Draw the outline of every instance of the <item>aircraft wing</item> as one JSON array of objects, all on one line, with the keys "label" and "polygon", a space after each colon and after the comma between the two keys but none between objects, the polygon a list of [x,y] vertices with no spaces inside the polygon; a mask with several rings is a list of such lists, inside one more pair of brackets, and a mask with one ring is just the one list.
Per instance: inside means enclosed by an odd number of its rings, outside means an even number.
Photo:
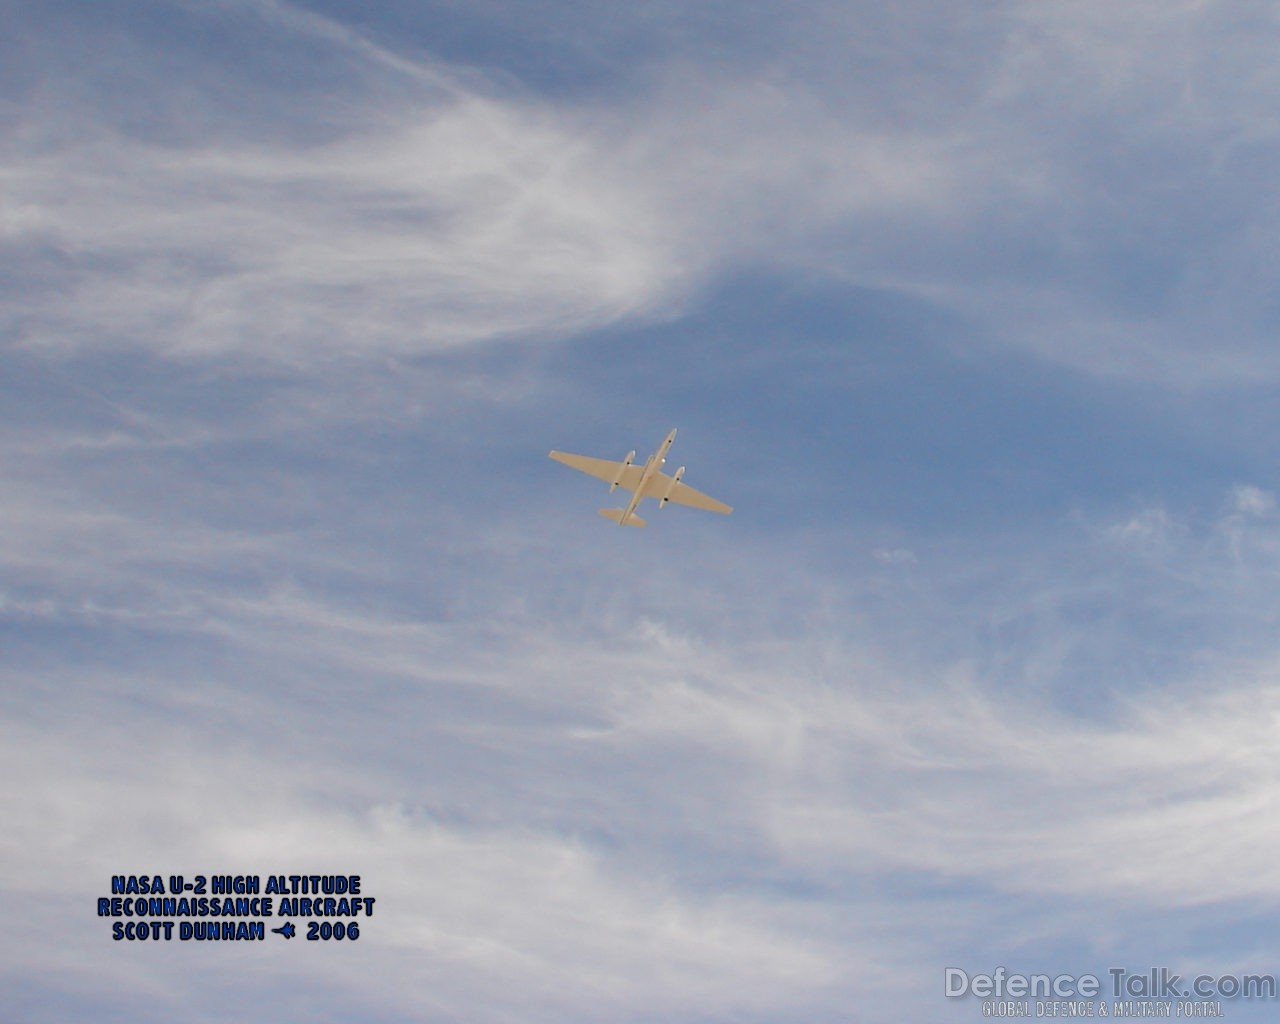
[{"label": "aircraft wing", "polygon": [[619,486],[626,490],[634,490],[639,484],[642,474],[642,468],[633,464],[625,466],[620,462],[554,451],[549,452],[549,458],[592,476],[612,485],[622,470]]},{"label": "aircraft wing", "polygon": [[733,512],[731,507],[681,482],[676,482],[668,495],[667,489],[671,486],[673,478],[669,475],[657,472],[650,480],[646,488],[644,496],[661,501],[665,495],[671,502],[703,510],[726,514]]}]

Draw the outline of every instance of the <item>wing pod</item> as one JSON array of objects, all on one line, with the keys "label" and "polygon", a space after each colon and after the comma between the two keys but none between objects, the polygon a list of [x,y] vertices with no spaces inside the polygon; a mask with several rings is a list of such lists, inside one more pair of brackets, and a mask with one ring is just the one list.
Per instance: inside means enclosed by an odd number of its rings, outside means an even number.
[{"label": "wing pod", "polygon": [[673,475],[664,492],[659,502],[659,509],[663,508],[670,500],[670,496],[679,483],[685,471],[685,467],[681,466]]},{"label": "wing pod", "polygon": [[612,493],[619,485],[627,467],[631,466],[636,455],[636,451],[632,450],[626,457],[624,461],[619,465],[616,475],[610,486],[610,493]]}]

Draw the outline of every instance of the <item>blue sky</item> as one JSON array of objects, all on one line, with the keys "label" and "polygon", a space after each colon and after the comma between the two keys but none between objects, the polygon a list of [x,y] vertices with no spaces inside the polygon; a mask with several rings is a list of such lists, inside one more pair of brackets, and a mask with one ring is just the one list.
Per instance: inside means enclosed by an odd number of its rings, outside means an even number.
[{"label": "blue sky", "polygon": [[[1264,2],[1140,2],[657,4],[150,1],[8,3],[0,46],[0,720],[5,739],[3,985],[21,1020],[902,1021],[976,1020],[979,1002],[943,998],[943,968],[1080,974],[1164,966],[1185,974],[1278,973],[1271,940],[1280,890],[1280,714],[1277,299],[1280,14]],[[380,908],[356,944],[115,944],[93,910],[114,873],[361,873]],[[605,488],[545,459],[550,448],[615,458],[652,449],[673,425],[688,482],[736,506],[729,519],[673,507],[624,532],[596,517]],[[1230,1020],[1271,1020],[1274,1004],[1237,1002]]]}]

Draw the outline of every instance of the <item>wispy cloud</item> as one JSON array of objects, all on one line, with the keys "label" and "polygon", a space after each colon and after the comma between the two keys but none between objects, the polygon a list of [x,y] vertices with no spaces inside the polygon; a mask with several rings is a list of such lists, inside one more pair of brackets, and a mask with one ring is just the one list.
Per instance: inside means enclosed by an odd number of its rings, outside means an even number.
[{"label": "wispy cloud", "polygon": [[[6,798],[6,813],[32,826],[6,836],[6,862],[23,866],[28,880],[22,908],[73,899],[90,908],[109,890],[111,874],[152,871],[160,858],[170,870],[193,874],[219,871],[361,873],[366,894],[378,900],[357,944],[341,962],[291,961],[268,949],[264,969],[370,1005],[374,1013],[402,1015],[424,1005],[449,1014],[468,1004],[482,1020],[501,1020],[522,1009],[538,1019],[608,1010],[628,1018],[639,1004],[674,1011],[780,1007],[810,987],[828,984],[834,971],[831,949],[784,931],[766,906],[753,899],[703,898],[641,873],[573,838],[520,827],[476,827],[394,804],[342,805],[358,790],[351,775],[325,768],[325,757],[268,758],[207,727],[197,737],[174,729],[172,718],[141,712],[131,733],[95,739],[88,721],[50,736],[6,731],[6,759],[41,768],[41,786]],[[9,960],[38,973],[53,967],[79,976],[78,961],[108,938],[111,921],[95,918],[97,929],[44,950],[7,944]],[[156,965],[151,981],[159,993],[178,1001],[192,991],[185,967]],[[147,743],[149,756],[130,768],[120,765],[115,746]],[[297,708],[288,719],[311,729],[313,713]],[[242,998],[263,998],[257,981],[248,978]],[[38,862],[22,851],[41,849]]]},{"label": "wispy cloud", "polygon": [[[764,80],[707,80],[685,70],[639,104],[568,106],[459,84],[423,65],[392,57],[352,33],[280,5],[268,5],[267,13],[343,52],[377,61],[364,77],[390,76],[404,86],[393,103],[354,76],[364,101],[347,100],[342,115],[327,114],[319,139],[263,140],[246,118],[242,132],[150,138],[130,131],[128,111],[46,103],[29,114],[63,128],[20,130],[5,159],[6,234],[14,261],[43,268],[37,282],[7,303],[8,326],[30,347],[142,349],[173,355],[233,354],[269,361],[301,362],[341,354],[412,353],[494,338],[562,335],[628,317],[667,316],[717,269],[779,256],[810,233],[859,210],[936,203],[947,176],[926,140],[897,140],[849,130],[802,91]],[[167,67],[142,55],[138,75],[162,78]],[[316,110],[297,109],[302,123],[318,122]],[[214,109],[197,105],[190,117],[214,117]]]},{"label": "wispy cloud", "polygon": [[298,153],[244,149],[171,152],[114,138],[68,158],[22,161],[8,176],[11,242],[28,251],[57,252],[57,288],[10,303],[10,323],[31,346],[142,347],[176,355],[235,353],[267,360],[305,360],[340,354],[417,351],[512,334],[570,330],[601,323],[648,306],[678,272],[644,215],[590,168],[592,153],[551,117],[476,98],[421,112],[414,125],[362,126],[357,139]]},{"label": "wispy cloud", "polygon": [[[205,99],[186,118],[221,126],[212,139],[131,131],[129,110],[69,103],[34,105],[5,151],[5,232],[13,262],[44,270],[7,304],[7,324],[32,347],[141,347],[171,354],[227,353],[297,363],[344,353],[421,352],[492,338],[562,335],[630,318],[670,316],[713,276],[747,264],[804,266],[962,311],[1002,342],[1088,370],[1186,384],[1272,375],[1268,270],[1275,263],[1263,167],[1276,144],[1268,66],[1254,41],[1277,26],[1212,4],[1126,8],[1025,4],[953,29],[980,45],[981,59],[963,72],[941,57],[953,42],[925,34],[911,5],[864,26],[861,35],[831,10],[797,22],[752,72],[731,61],[714,71],[675,61],[649,70],[643,94],[565,102],[488,84],[418,55],[399,54],[340,24],[282,3],[227,7],[260,14],[284,42],[332,52],[351,91],[332,110],[297,104],[286,112],[313,132],[261,138],[248,114],[233,120]],[[831,75],[842,38],[887,72],[892,100],[856,74]],[[914,79],[876,46],[905,37],[939,73]],[[875,112],[941,104],[948,117],[887,120]],[[169,65],[142,52],[134,75],[162,82]],[[194,52],[212,81],[231,71]]]},{"label": "wispy cloud", "polygon": [[[548,631],[549,623],[428,623],[403,620],[284,591],[260,601],[212,600],[181,629],[220,637],[221,652],[201,668],[169,660],[147,673],[60,672],[9,709],[5,752],[18,765],[41,765],[38,785],[9,793],[7,861],[22,868],[27,900],[51,900],[72,874],[84,900],[114,872],[149,869],[250,871],[359,869],[384,906],[361,940],[379,959],[325,966],[326,978],[393,1014],[422,999],[444,1011],[465,1003],[498,1020],[516,1006],[485,993],[495,977],[541,1015],[632,1014],[638,1005],[678,1012],[835,1011],[852,990],[883,993],[903,985],[915,962],[941,963],[952,933],[892,929],[942,895],[895,903],[863,893],[878,880],[909,873],[933,886],[964,885],[986,893],[987,911],[966,903],[967,928],[1034,927],[1036,906],[1093,907],[1091,928],[1132,928],[1135,913],[1220,903],[1270,904],[1278,895],[1272,820],[1280,776],[1273,741],[1280,697],[1267,664],[1123,703],[1111,720],[1082,720],[1029,695],[995,691],[960,665],[924,677],[886,662],[883,652],[800,643],[720,646],[653,619],[625,632],[585,623],[595,640]],[[69,968],[75,945],[12,949],[15,962]],[[388,983],[424,956],[429,966],[420,986]],[[134,713],[105,727],[104,712],[124,701]],[[152,613],[148,628],[176,628]],[[312,971],[272,961],[274,971]]]},{"label": "wispy cloud", "polygon": [[[35,780],[4,793],[6,893],[49,941],[8,933],[4,954],[32,1002],[76,987],[99,998],[124,952],[81,924],[94,896],[119,871],[360,870],[384,909],[341,961],[274,947],[242,981],[244,1006],[283,983],[388,1019],[849,1018],[938,1019],[935,970],[963,948],[1047,956],[1152,945],[1171,912],[1195,927],[1277,901],[1276,584],[1280,538],[1270,463],[1222,427],[1237,411],[1203,396],[1204,430],[1168,403],[1142,423],[1134,463],[1154,450],[1168,466],[1136,483],[1108,428],[1060,441],[1105,389],[1115,435],[1146,416],[1113,408],[1164,390],[1097,385],[1096,373],[1188,387],[1270,377],[1271,253],[1271,16],[1218,4],[1003,4],[939,14],[935,4],[813,5],[791,17],[740,4],[651,26],[651,12],[620,11],[604,40],[590,4],[558,31],[566,53],[648,39],[646,56],[559,90],[433,51],[434,40],[282,3],[165,4],[103,32],[53,27],[33,7],[21,22],[33,48],[5,65],[22,96],[5,105],[0,180],[5,346],[0,504],[3,755],[8,777]],[[610,410],[631,392],[647,418],[703,415],[745,450],[704,483],[740,508],[726,524],[683,520],[636,537],[565,521],[593,509],[542,485],[565,397]],[[708,286],[745,269],[808,287],[887,293],[960,329],[938,337],[894,320],[882,344],[911,347],[883,380],[856,302],[827,317],[741,290],[736,320],[721,317]],[[1034,387],[949,448],[934,437],[970,422],[937,414],[1028,382],[973,371],[1000,348],[1078,369],[1064,416],[1043,416]],[[229,976],[155,958],[147,995],[185,1006]],[[824,421],[863,375],[874,406],[847,436]],[[729,334],[758,316],[796,322],[783,353]],[[1232,966],[1240,949],[1188,937],[1159,948]],[[954,516],[951,491],[991,478],[989,507]],[[716,18],[733,20],[732,53],[696,62]],[[1056,485],[1020,520],[1027,465]],[[697,328],[664,334],[663,324],[697,308]],[[908,414],[888,415],[901,387],[917,387]]]}]

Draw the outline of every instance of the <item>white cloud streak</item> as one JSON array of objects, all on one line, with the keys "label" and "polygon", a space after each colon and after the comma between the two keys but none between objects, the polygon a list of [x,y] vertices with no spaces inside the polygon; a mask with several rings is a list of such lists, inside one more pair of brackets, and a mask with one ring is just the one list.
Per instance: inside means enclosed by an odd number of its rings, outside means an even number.
[{"label": "white cloud streak", "polygon": [[386,351],[418,351],[519,332],[569,331],[613,319],[649,304],[677,271],[637,210],[624,202],[589,168],[590,156],[563,127],[490,101],[474,99],[422,114],[418,124],[303,153],[219,150],[176,154],[108,141],[76,166],[30,161],[9,176],[11,244],[54,250],[67,265],[56,295],[20,299],[9,314],[28,344],[141,346],[180,356],[233,352],[270,361]]},{"label": "white cloud streak", "polygon": [[[650,1013],[760,1011],[789,1005],[836,978],[835,949],[805,936],[758,897],[695,893],[589,843],[509,817],[505,825],[474,825],[368,797],[390,787],[372,758],[359,770],[316,745],[324,729],[311,702],[286,706],[264,698],[231,729],[226,701],[243,702],[225,689],[216,701],[209,682],[190,672],[183,681],[201,721],[181,712],[182,695],[156,703],[141,680],[61,681],[82,696],[50,729],[50,708],[39,712],[45,727],[6,725],[5,770],[35,771],[36,785],[6,791],[4,859],[24,882],[9,893],[14,913],[47,923],[49,944],[5,940],[10,969],[67,971],[74,978],[95,971],[111,921],[98,919],[98,931],[61,941],[68,918],[84,918],[118,873],[185,872],[355,872],[363,875],[366,893],[382,901],[353,951],[339,962],[290,958],[271,948],[262,964],[268,976],[372,1001],[378,1012],[404,1014],[424,1005],[485,1020],[611,1016],[633,1020]],[[177,1001],[192,992],[187,966],[153,963],[152,985]],[[107,724],[95,713],[99,700],[119,701],[123,685],[139,700],[135,715]],[[344,722],[385,751],[386,736],[367,715],[352,709]],[[441,727],[424,722],[419,742],[432,743]],[[289,744],[283,734],[300,732],[312,738],[309,745]],[[251,998],[258,986],[250,978],[243,989]],[[404,777],[391,788],[416,788]]]},{"label": "white cloud streak", "polygon": [[[1280,894],[1273,820],[1280,784],[1274,734],[1280,720],[1280,691],[1273,668],[1208,680],[1214,692],[1135,699],[1110,722],[1083,722],[1033,699],[994,693],[956,669],[944,679],[906,679],[852,648],[814,674],[793,645],[783,658],[751,648],[727,651],[652,621],[637,634],[606,635],[593,645],[517,626],[465,638],[471,627],[401,623],[282,594],[269,603],[215,605],[213,631],[232,645],[240,680],[214,665],[170,679],[62,673],[40,689],[65,696],[7,717],[7,771],[38,769],[36,785],[8,791],[5,860],[25,881],[17,908],[53,907],[51,928],[77,913],[65,890],[87,905],[113,872],[359,870],[385,908],[367,926],[359,959],[321,965],[269,958],[270,973],[364,993],[389,1014],[421,1003],[499,1021],[526,1005],[536,1018],[693,1012],[715,1015],[837,1005],[851,991],[901,987],[913,961],[937,962],[942,948],[884,927],[890,909],[859,893],[867,882],[899,872],[979,887],[1007,915],[1003,897],[1095,907],[1094,927],[1119,927],[1117,914],[1219,903],[1272,904]],[[91,934],[68,945],[10,947],[10,963],[68,968],[95,948]],[[155,980],[175,993],[191,990],[166,966]],[[820,903],[787,894],[817,887],[828,894]],[[136,710],[125,718],[100,713],[124,700]],[[309,680],[282,690],[280,670]],[[410,960],[431,965],[406,983]]]},{"label": "white cloud streak", "polygon": [[[724,265],[776,258],[805,234],[858,210],[934,206],[947,187],[930,143],[851,132],[804,94],[764,80],[708,82],[681,72],[649,102],[563,109],[533,98],[490,95],[450,82],[442,89],[407,85],[392,108],[355,105],[336,137],[308,144],[218,137],[213,142],[144,140],[129,133],[114,110],[92,125],[87,107],[33,109],[29,118],[51,119],[61,130],[17,132],[5,158],[3,231],[12,260],[43,268],[34,287],[12,295],[5,310],[9,330],[34,349],[139,348],[176,356],[233,354],[269,361],[302,362],[331,356],[421,352],[494,338],[559,336],[630,317],[667,316]],[[370,45],[337,28],[320,35],[326,44],[368,56]],[[403,73],[404,60],[377,61],[379,75]],[[317,18],[284,17],[313,34]]]},{"label": "white cloud streak", "polygon": [[[1268,70],[1253,40],[1278,30],[1268,18],[1233,17],[1220,3],[1170,6],[1012,5],[984,21],[985,48],[975,67],[918,82],[897,67],[888,86],[934,97],[950,116],[886,124],[876,113],[889,102],[860,77],[829,80],[842,18],[794,26],[787,45],[753,75],[667,66],[647,95],[622,101],[559,103],[492,89],[377,46],[336,23],[277,4],[256,5],[278,30],[340,54],[355,92],[331,113],[320,141],[144,140],[126,131],[120,111],[91,124],[89,108],[31,110],[63,129],[17,132],[5,155],[3,229],[12,260],[45,265],[42,281],[7,302],[8,326],[33,347],[139,347],[172,355],[229,354],[296,363],[342,354],[416,353],[489,339],[561,336],[626,319],[671,316],[716,275],[746,264],[808,266],[870,286],[902,291],[963,312],[1004,342],[1084,369],[1186,385],[1272,375],[1269,282],[1277,259],[1261,167],[1277,144]],[[891,35],[916,16],[906,8],[868,31]],[[816,69],[809,81],[787,63],[803,55]],[[1243,78],[1258,87],[1242,93],[1219,83]],[[319,123],[316,110],[298,109],[300,123]]]},{"label": "white cloud streak", "polygon": [[[1145,911],[1274,903],[1280,893],[1273,820],[1280,784],[1275,744],[1280,698],[1273,658],[1223,660],[1164,689],[1118,700],[1106,714],[1085,720],[1055,707],[1052,692],[995,687],[943,647],[901,655],[833,617],[782,645],[730,629],[701,637],[640,596],[564,627],[528,609],[439,620],[383,613],[310,585],[218,580],[226,561],[277,565],[275,579],[307,578],[308,549],[279,538],[242,553],[214,535],[169,539],[163,521],[88,520],[48,505],[15,521],[27,596],[0,605],[0,621],[106,637],[180,637],[177,648],[148,642],[144,668],[17,661],[5,668],[7,769],[38,780],[5,796],[5,862],[26,887],[10,896],[61,936],[115,872],[360,870],[385,906],[349,960],[297,963],[274,951],[263,967],[270,976],[366,999],[392,1017],[421,1006],[488,1019],[643,1018],[646,1013],[837,1015],[854,991],[877,998],[912,985],[920,964],[939,964],[962,926],[908,928],[932,903],[868,895],[882,879],[902,874],[987,895],[963,900],[963,928],[1038,927],[1023,901],[1070,911],[1060,928],[1091,941]],[[1225,495],[1219,518],[1197,529],[1141,511],[1079,535],[1072,563],[1130,558],[1203,583],[1197,600],[1208,607],[1241,590],[1241,565],[1266,575],[1275,519],[1262,488],[1242,484]],[[97,934],[63,943],[9,945],[9,961],[30,973],[68,969],[88,988],[103,966]],[[1040,591],[971,595],[975,616],[1065,600],[1038,574]],[[152,976],[158,993],[190,997],[185,968],[173,963]],[[915,609],[927,631],[942,612],[932,606]],[[56,543],[60,530],[86,539],[77,550]],[[1160,545],[1129,526],[1159,523]]]}]

